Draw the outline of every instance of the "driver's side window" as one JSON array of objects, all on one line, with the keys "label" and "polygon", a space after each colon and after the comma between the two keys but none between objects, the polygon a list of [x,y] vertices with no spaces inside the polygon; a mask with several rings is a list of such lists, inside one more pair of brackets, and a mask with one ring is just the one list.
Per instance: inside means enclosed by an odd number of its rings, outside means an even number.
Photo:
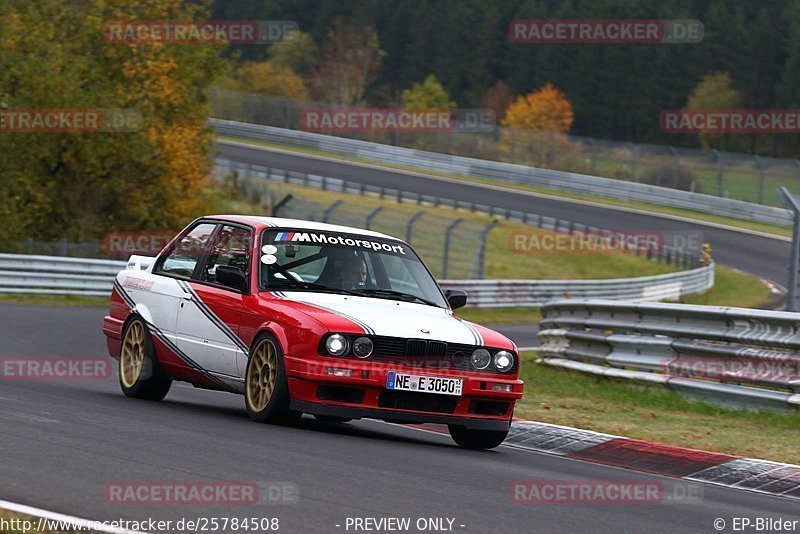
[{"label": "driver's side window", "polygon": [[248,277],[251,262],[252,238],[252,232],[248,229],[230,225],[223,225],[210,247],[209,257],[200,275],[200,281],[217,283],[216,273],[218,266],[237,267],[244,277]]}]

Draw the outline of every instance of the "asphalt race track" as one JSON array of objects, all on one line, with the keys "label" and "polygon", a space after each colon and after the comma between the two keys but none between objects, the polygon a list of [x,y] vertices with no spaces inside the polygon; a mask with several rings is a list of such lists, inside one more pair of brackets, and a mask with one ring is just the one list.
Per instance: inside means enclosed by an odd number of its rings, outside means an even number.
[{"label": "asphalt race track", "polygon": [[746,233],[660,217],[528,195],[521,192],[489,188],[464,182],[455,187],[452,183],[414,174],[321,159],[303,155],[290,154],[218,141],[216,146],[220,155],[230,160],[331,177],[459,200],[491,205],[496,207],[529,212],[618,231],[698,231],[703,233],[704,241],[711,243],[714,257],[718,263],[752,273],[785,287],[788,282],[790,243],[783,241]]},{"label": "asphalt race track", "polygon": [[[343,532],[347,517],[454,517],[455,532],[637,532],[714,532],[713,520],[745,516],[800,519],[798,502],[703,484],[699,501],[686,504],[615,505],[521,504],[510,501],[509,486],[516,481],[565,479],[656,480],[671,486],[672,480],[506,447],[485,453],[459,450],[447,436],[378,422],[363,421],[342,425],[321,424],[306,418],[296,427],[266,426],[249,421],[240,396],[204,391],[176,383],[165,401],[155,403],[124,398],[114,378],[95,381],[28,381],[0,380],[0,452],[0,499],[91,519],[116,520],[173,519],[207,517],[279,517],[281,533]],[[0,356],[94,356],[106,354],[101,325],[102,309],[2,304],[0,308]],[[107,503],[103,497],[107,484],[129,482],[208,481],[253,482],[277,481],[293,483],[299,491],[299,503],[283,505],[198,506],[124,505]]]}]

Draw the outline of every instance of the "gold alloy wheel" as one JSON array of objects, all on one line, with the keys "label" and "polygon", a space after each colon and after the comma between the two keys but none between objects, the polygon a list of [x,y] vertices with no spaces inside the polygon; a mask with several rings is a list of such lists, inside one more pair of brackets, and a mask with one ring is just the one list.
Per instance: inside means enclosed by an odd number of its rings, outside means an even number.
[{"label": "gold alloy wheel", "polygon": [[146,349],[145,347],[146,341],[145,336],[144,327],[141,321],[135,320],[127,330],[123,344],[120,362],[120,374],[123,385],[127,388],[132,388],[135,384],[140,375],[142,368]]},{"label": "gold alloy wheel", "polygon": [[272,341],[266,339],[257,346],[250,358],[246,380],[246,400],[250,409],[254,412],[258,413],[264,410],[272,397],[275,388],[277,376],[277,356],[276,349]]}]

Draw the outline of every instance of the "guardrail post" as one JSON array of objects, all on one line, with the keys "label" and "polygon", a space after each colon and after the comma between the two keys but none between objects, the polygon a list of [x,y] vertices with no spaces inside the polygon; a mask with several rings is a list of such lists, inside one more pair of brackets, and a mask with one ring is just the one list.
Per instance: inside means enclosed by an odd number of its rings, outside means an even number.
[{"label": "guardrail post", "polygon": [[372,211],[366,218],[365,223],[365,227],[367,230],[371,230],[371,225],[373,220],[384,208],[385,207],[381,206]]},{"label": "guardrail post", "polygon": [[446,227],[445,231],[444,248],[443,265],[443,269],[442,278],[447,279],[448,268],[450,248],[451,236],[452,232],[464,219],[458,218]]},{"label": "guardrail post", "polygon": [[408,221],[406,228],[406,242],[411,244],[413,226],[415,222],[421,218],[426,213],[423,211],[419,211],[412,216]]},{"label": "guardrail post", "polygon": [[800,277],[800,199],[789,192],[785,187],[780,187],[779,192],[787,205],[793,212],[794,217],[793,226],[793,236],[791,250],[789,274],[790,273],[786,310],[795,312],[800,311]]},{"label": "guardrail post", "polygon": [[493,220],[482,230],[480,237],[480,246],[477,258],[476,275],[479,279],[485,279],[485,264],[486,246],[488,235],[493,228],[498,224],[498,220]]},{"label": "guardrail post", "polygon": [[344,202],[340,200],[334,203],[325,210],[323,214],[322,222],[327,223],[329,222],[329,219],[332,214],[335,210],[337,208]]}]

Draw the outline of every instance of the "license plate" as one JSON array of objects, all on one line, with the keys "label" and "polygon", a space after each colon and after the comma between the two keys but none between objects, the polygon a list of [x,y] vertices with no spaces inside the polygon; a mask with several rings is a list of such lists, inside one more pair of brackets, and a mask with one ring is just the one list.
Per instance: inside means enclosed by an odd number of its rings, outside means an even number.
[{"label": "license plate", "polygon": [[459,378],[452,378],[434,377],[393,372],[389,372],[387,379],[387,389],[448,395],[461,396],[462,392],[463,380]]}]

